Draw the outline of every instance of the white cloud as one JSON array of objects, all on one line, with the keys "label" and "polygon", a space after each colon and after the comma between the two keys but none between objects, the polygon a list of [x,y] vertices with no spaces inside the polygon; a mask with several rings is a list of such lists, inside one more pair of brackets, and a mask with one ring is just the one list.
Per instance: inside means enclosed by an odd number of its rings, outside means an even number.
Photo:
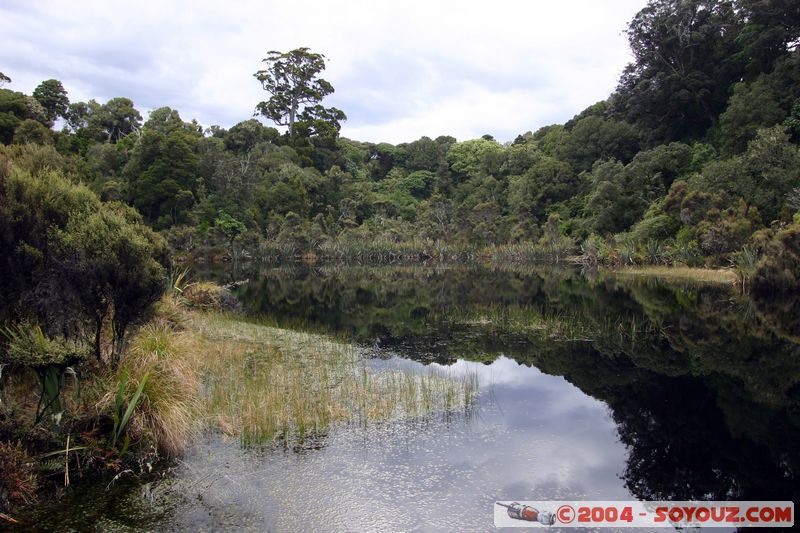
[{"label": "white cloud", "polygon": [[43,79],[55,77],[63,82],[73,100],[130,96],[142,111],[165,105],[177,108],[186,119],[196,117],[203,125],[217,123],[228,127],[251,116],[256,103],[266,97],[252,76],[267,51],[307,46],[329,58],[325,76],[337,90],[328,100],[350,116],[341,134],[361,140],[401,142],[427,135],[449,134],[464,139],[490,132],[502,141],[552,122],[561,122],[609,94],[629,57],[623,29],[645,0],[594,1],[590,0],[532,1],[457,1],[407,0],[403,2],[324,0],[221,2],[202,1],[74,2],[55,0],[35,4],[11,0],[0,7],[0,27],[5,43],[0,49],[0,69],[15,80],[9,88],[30,92]]}]

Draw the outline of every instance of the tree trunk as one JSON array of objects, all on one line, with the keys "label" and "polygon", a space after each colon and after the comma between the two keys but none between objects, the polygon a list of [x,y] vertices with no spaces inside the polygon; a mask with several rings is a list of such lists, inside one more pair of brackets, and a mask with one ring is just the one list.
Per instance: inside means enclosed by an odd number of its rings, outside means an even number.
[{"label": "tree trunk", "polygon": [[296,97],[293,97],[291,106],[289,112],[289,135],[293,137],[294,131],[294,125],[296,117],[296,114],[298,106],[298,102]]},{"label": "tree trunk", "polygon": [[122,354],[124,346],[124,341],[125,333],[127,324],[121,324],[117,323],[112,326],[113,331],[112,350],[111,359],[112,367],[116,368]]}]

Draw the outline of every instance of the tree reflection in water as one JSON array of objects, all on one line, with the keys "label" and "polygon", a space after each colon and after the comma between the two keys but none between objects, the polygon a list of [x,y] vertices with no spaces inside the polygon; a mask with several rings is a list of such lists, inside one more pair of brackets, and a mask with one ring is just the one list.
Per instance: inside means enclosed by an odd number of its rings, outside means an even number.
[{"label": "tree reflection in water", "polygon": [[494,360],[500,353],[550,374],[561,375],[588,394],[609,404],[620,438],[629,450],[626,470],[620,474],[630,491],[642,499],[796,499],[800,496],[798,442],[800,430],[800,311],[798,301],[758,301],[740,295],[728,287],[664,284],[653,280],[619,279],[607,272],[583,274],[565,269],[489,269],[478,266],[450,268],[408,266],[379,268],[288,267],[235,274],[251,280],[236,290],[250,314],[264,316],[278,323],[331,331],[376,348],[378,355],[386,351],[425,361]]}]

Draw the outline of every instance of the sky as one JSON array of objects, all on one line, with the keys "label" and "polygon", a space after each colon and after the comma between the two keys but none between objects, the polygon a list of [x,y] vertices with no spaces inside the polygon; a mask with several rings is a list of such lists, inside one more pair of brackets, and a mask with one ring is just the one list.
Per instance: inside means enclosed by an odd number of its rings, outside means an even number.
[{"label": "sky", "polygon": [[269,50],[287,51],[304,46],[327,57],[327,68],[322,75],[336,90],[323,103],[342,109],[348,117],[341,130],[342,136],[363,141],[401,143],[427,136],[451,135],[462,141],[489,133],[501,142],[513,140],[517,135],[552,123],[563,123],[588,106],[609,96],[631,56],[624,33],[628,21],[646,4],[646,0],[419,0],[387,1],[335,0],[187,1],[3,0],[0,4],[0,70],[13,80],[6,88],[30,94],[43,79],[61,80],[72,102],[93,99],[103,102],[118,96],[130,97],[145,117],[150,110],[167,105],[179,111],[184,120],[197,119],[203,126],[218,125],[228,127],[252,117],[257,103],[270,97],[253,76]]}]

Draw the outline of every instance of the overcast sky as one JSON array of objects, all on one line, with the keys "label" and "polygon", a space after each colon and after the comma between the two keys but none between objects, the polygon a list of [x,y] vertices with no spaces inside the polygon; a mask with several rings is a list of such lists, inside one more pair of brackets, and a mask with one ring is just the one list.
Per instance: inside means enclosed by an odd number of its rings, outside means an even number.
[{"label": "overcast sky", "polygon": [[65,1],[3,0],[0,4],[0,70],[14,80],[7,88],[29,93],[44,79],[61,79],[72,101],[128,96],[145,117],[149,110],[163,106],[175,107],[186,121],[194,117],[205,126],[216,124],[229,127],[252,116],[255,105],[268,96],[252,76],[269,50],[287,51],[304,45],[328,57],[328,67],[323,75],[337,90],[324,102],[342,109],[348,116],[341,135],[358,140],[396,143],[445,134],[464,140],[488,133],[501,141],[513,140],[516,135],[551,123],[562,123],[612,91],[625,64],[632,59],[622,30],[646,0],[438,0],[354,1],[332,0],[234,1]]}]

